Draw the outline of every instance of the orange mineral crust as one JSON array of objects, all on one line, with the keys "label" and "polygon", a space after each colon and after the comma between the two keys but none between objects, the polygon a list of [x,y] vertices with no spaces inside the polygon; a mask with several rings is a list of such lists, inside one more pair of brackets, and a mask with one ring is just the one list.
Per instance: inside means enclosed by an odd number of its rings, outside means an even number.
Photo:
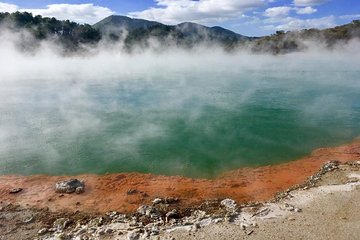
[{"label": "orange mineral crust", "polygon": [[[150,204],[154,198],[176,197],[180,199],[178,207],[183,208],[192,207],[206,200],[217,198],[217,199],[230,198],[238,202],[257,201],[269,199],[276,193],[303,182],[311,175],[317,172],[325,162],[333,160],[344,162],[355,160],[360,160],[360,139],[352,143],[338,147],[317,149],[309,156],[296,161],[276,165],[253,168],[243,168],[227,172],[214,179],[195,179],[177,176],[161,176],[149,174],[131,173],[125,173],[102,175],[56,176],[35,175],[31,176],[0,176],[0,202],[19,204],[23,206],[42,208],[48,207],[52,211],[81,211],[85,213],[104,213],[110,211],[116,211],[126,213],[134,212],[140,205]],[[63,194],[55,193],[54,188],[56,182],[71,178],[83,179],[86,185],[85,192],[81,194]],[[11,188],[23,188],[21,192],[14,194],[8,194]]]}]

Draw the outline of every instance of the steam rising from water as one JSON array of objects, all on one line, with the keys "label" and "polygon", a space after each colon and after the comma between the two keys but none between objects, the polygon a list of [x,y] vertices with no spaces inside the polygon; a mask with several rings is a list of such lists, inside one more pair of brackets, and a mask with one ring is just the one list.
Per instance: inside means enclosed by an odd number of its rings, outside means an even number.
[{"label": "steam rising from water", "polygon": [[173,49],[160,53],[149,51],[133,55],[98,48],[92,56],[62,57],[53,52],[53,46],[45,44],[37,54],[29,55],[21,53],[14,48],[11,41],[1,41],[0,67],[0,174],[21,173],[73,174],[92,172],[96,173],[134,171],[207,177],[216,175],[222,171],[243,166],[254,166],[292,160],[309,153],[314,148],[344,143],[359,135],[360,125],[360,50],[358,42],[354,42],[345,47],[329,51],[321,50],[277,56],[263,55],[254,55],[244,52],[227,54],[218,49],[200,49],[190,52]]}]

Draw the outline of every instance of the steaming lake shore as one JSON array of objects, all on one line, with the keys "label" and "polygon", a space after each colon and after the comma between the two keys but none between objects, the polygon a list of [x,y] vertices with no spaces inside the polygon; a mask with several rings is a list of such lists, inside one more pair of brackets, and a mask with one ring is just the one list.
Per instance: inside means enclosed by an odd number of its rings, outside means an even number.
[{"label": "steaming lake shore", "polygon": [[[26,232],[32,236],[36,236],[41,228],[52,225],[52,221],[64,217],[74,220],[63,233],[68,234],[75,231],[75,222],[88,223],[97,216],[107,216],[103,227],[97,226],[95,231],[104,230],[104,234],[94,233],[95,239],[118,239],[112,237],[116,229],[106,232],[107,228],[113,227],[112,222],[108,222],[109,211],[115,211],[131,214],[141,205],[150,205],[155,198],[165,199],[170,197],[179,198],[178,202],[165,206],[164,211],[178,210],[179,217],[192,216],[195,210],[203,211],[214,219],[216,215],[223,214],[224,220],[218,220],[216,225],[205,216],[198,227],[193,227],[195,223],[167,231],[167,228],[173,229],[177,224],[160,226],[161,239],[222,239],[237,239],[236,237],[250,237],[254,239],[265,239],[266,235],[276,240],[286,233],[296,238],[318,236],[319,232],[324,232],[323,239],[333,239],[328,228],[341,226],[343,230],[333,233],[346,239],[352,239],[359,234],[357,226],[359,203],[355,200],[359,194],[359,178],[360,140],[356,140],[352,143],[338,147],[317,149],[308,157],[289,163],[251,169],[240,169],[226,173],[213,180],[158,176],[147,174],[138,174],[84,175],[75,177],[86,181],[85,193],[78,195],[58,194],[54,193],[54,183],[59,180],[68,179],[68,177],[40,176],[0,176],[1,222],[0,229],[8,239],[15,239]],[[233,223],[219,223],[230,219],[232,213],[219,212],[219,201],[226,198],[235,199],[242,215],[250,217],[248,223],[236,218]],[[327,170],[315,175],[325,162],[336,160],[346,165],[328,165]],[[129,239],[130,234],[137,229],[146,229],[143,227],[130,227],[120,238]],[[7,218],[17,215],[12,221],[18,221],[17,227],[10,228]],[[9,194],[9,190],[18,186],[24,189],[17,194]],[[23,226],[20,222],[31,217],[35,218]],[[273,202],[262,202],[272,199],[278,192]],[[137,215],[137,221],[145,220]]]}]

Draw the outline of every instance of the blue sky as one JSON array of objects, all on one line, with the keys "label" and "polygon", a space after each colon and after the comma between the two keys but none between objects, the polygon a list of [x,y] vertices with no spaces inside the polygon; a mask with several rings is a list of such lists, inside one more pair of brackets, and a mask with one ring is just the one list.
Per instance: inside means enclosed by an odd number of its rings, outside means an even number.
[{"label": "blue sky", "polygon": [[0,0],[0,11],[27,11],[46,16],[53,16],[60,19],[68,19],[82,23],[88,23],[92,24],[112,14],[117,14],[157,21],[168,24],[176,24],[187,21],[195,22],[209,26],[221,26],[242,34],[250,36],[257,36],[270,34],[278,30],[291,30],[316,27],[317,28],[325,28],[350,22],[355,19],[360,19],[360,0],[71,0]]}]

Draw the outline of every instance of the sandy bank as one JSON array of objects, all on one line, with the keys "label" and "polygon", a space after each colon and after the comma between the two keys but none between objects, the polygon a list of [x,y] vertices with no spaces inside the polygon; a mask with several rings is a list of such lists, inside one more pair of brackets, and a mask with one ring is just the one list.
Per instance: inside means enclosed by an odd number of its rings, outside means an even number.
[{"label": "sandy bank", "polygon": [[354,240],[359,239],[360,233],[360,188],[360,169],[358,164],[358,167],[340,166],[339,170],[325,174],[315,186],[306,190],[300,189],[289,192],[288,196],[278,201],[264,203],[260,208],[248,207],[242,208],[240,213],[233,222],[223,222],[219,224],[210,224],[200,228],[195,231],[187,231],[183,229],[178,231],[166,232],[162,235],[163,240],[172,238],[185,240],[190,239],[218,240],[243,239],[265,240],[274,239],[315,239],[319,240],[332,239],[336,240],[341,239]]}]

